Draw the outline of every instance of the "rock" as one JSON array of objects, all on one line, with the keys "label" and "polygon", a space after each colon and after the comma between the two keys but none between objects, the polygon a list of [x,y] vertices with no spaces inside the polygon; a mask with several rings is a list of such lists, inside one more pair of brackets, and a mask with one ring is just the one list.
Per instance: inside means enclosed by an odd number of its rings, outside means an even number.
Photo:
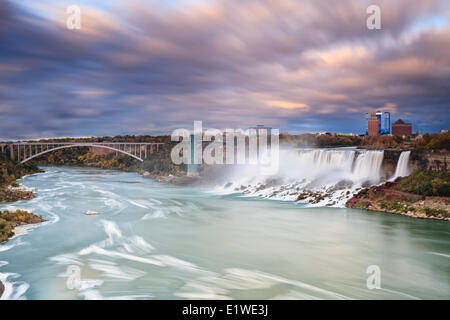
[{"label": "rock", "polygon": [[263,184],[259,186],[258,187],[255,191],[260,191],[265,189],[266,187],[267,186]]},{"label": "rock", "polygon": [[3,293],[5,288],[4,287],[3,283],[0,281],[0,299]]},{"label": "rock", "polygon": [[225,184],[224,188],[228,188],[233,184],[231,182],[227,182],[229,183]]},{"label": "rock", "polygon": [[350,180],[341,180],[336,184],[334,189],[337,190],[339,190],[349,188],[353,186],[353,182]]}]

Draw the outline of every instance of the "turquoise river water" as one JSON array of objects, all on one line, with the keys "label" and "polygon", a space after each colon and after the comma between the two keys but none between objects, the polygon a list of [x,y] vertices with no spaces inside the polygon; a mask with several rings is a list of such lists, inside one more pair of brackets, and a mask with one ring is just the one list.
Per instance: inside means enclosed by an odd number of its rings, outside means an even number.
[{"label": "turquoise river water", "polygon": [[[0,210],[26,209],[42,216],[48,221],[38,226],[28,227],[24,234],[15,237],[0,246],[0,279],[5,285],[4,299],[450,299],[450,226],[448,222],[415,219],[395,215],[340,208],[308,208],[290,201],[269,200],[237,194],[219,194],[209,190],[175,186],[154,181],[133,173],[84,168],[46,167],[46,172],[23,178],[20,183],[37,191],[36,199],[0,205]],[[374,265],[380,269],[381,289],[369,289],[366,283],[369,276],[367,268]],[[97,216],[84,215],[87,210],[99,211]]]}]

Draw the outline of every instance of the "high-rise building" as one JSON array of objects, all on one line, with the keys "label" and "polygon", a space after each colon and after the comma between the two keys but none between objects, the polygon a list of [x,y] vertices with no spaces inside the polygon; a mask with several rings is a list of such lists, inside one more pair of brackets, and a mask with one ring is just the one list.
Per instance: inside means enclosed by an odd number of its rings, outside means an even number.
[{"label": "high-rise building", "polygon": [[372,113],[368,121],[368,135],[371,136],[377,136],[379,133],[379,122],[380,122],[376,114],[377,113]]},{"label": "high-rise building", "polygon": [[367,112],[365,116],[366,122],[365,133],[368,134],[368,123],[370,116],[369,112],[368,114]]},{"label": "high-rise building", "polygon": [[390,117],[390,113],[388,112],[383,112],[381,116],[380,129],[380,134],[391,134],[391,128]]},{"label": "high-rise building", "polygon": [[377,111],[376,114],[376,116],[378,120],[378,127],[379,125],[378,130],[379,134],[381,134],[381,133],[382,115],[383,113],[379,111]]},{"label": "high-rise building", "polygon": [[[378,121],[378,134],[382,135],[385,134],[391,134],[391,130],[390,113],[388,112],[381,112],[379,111],[375,113],[375,115]],[[372,114],[366,113],[365,117],[366,121],[366,134],[369,134],[369,120]]]}]

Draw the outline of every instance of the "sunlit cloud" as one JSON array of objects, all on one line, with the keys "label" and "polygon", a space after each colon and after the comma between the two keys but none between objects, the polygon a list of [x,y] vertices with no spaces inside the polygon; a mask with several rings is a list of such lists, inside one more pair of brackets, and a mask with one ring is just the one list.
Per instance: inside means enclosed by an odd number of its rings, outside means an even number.
[{"label": "sunlit cloud", "polygon": [[169,133],[171,129],[191,124],[193,120],[203,120],[205,124],[219,128],[232,127],[246,127],[257,124],[276,126],[285,131],[313,131],[364,132],[364,113],[379,110],[390,111],[394,118],[405,118],[421,128],[433,131],[449,127],[450,75],[450,24],[442,16],[449,12],[448,1],[379,1],[382,12],[383,30],[367,30],[366,25],[366,1],[347,0],[331,5],[329,1],[262,0],[160,1],[80,1],[82,12],[82,29],[74,31],[65,28],[66,8],[69,3],[50,1],[11,1],[0,2],[0,94],[3,110],[14,108],[15,112],[1,112],[0,136],[12,138],[43,136],[142,134]]}]

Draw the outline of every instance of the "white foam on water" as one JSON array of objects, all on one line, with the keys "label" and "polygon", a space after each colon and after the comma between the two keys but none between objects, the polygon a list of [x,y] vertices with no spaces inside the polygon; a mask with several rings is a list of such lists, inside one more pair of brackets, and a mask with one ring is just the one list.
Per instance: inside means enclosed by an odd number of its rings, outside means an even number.
[{"label": "white foam on water", "polygon": [[66,253],[67,254],[62,254],[57,256],[51,257],[50,256],[49,260],[59,265],[76,265],[81,266],[85,264],[74,254]]},{"label": "white foam on water", "polygon": [[378,289],[380,290],[391,293],[397,295],[398,295],[414,300],[421,300],[421,298],[408,294],[398,291],[382,288]]},{"label": "white foam on water", "polygon": [[142,263],[147,264],[159,266],[164,266],[164,264],[159,261],[155,259],[150,258],[146,258],[138,256],[110,250],[106,250],[95,245],[92,245],[87,248],[83,249],[79,251],[79,254],[82,255],[96,254],[115,258],[119,258],[128,260]]},{"label": "white foam on water", "polygon": [[22,242],[16,241],[15,243],[11,244],[1,244],[0,247],[0,252],[2,252],[10,250],[10,249],[15,247],[18,246],[26,244],[26,242]]},{"label": "white foam on water", "polygon": [[142,205],[142,201],[132,200],[127,200],[129,203],[134,205],[138,207],[144,208],[145,209],[149,209],[149,207],[143,204]]},{"label": "white foam on water", "polygon": [[4,291],[0,299],[1,300],[22,300],[26,298],[25,294],[30,285],[22,281],[11,281],[20,277],[20,275],[15,273],[0,273],[0,280],[4,286]]},{"label": "white foam on water", "polygon": [[191,299],[228,299],[228,294],[232,290],[256,290],[267,289],[279,284],[284,284],[302,289],[302,294],[319,299],[351,299],[344,295],[321,288],[296,280],[292,280],[256,270],[250,270],[238,268],[229,268],[224,270],[224,275],[215,275],[203,277],[188,281],[174,296]]},{"label": "white foam on water", "polygon": [[116,265],[106,264],[92,263],[88,265],[93,269],[102,272],[102,276],[105,277],[112,278],[117,280],[132,281],[144,276],[146,272],[133,268],[124,266],[120,267]]},{"label": "white foam on water", "polygon": [[192,269],[199,269],[196,265],[186,261],[167,255],[154,255],[151,257],[161,262],[163,265],[181,268]]},{"label": "white foam on water", "polygon": [[167,219],[166,215],[164,213],[161,209],[158,209],[154,212],[145,214],[141,219],[144,220],[149,220],[156,219],[160,218]]},{"label": "white foam on water", "polygon": [[346,202],[366,183],[376,184],[380,182],[382,161],[384,156],[384,151],[357,150],[346,148],[344,149],[318,149],[280,150],[280,163],[278,172],[270,175],[262,175],[260,166],[246,166],[229,170],[226,181],[219,187],[215,191],[221,194],[240,192],[250,196],[256,196],[270,199],[290,201],[296,201],[299,195],[305,192],[314,194],[298,201],[309,206],[323,206],[344,207]]},{"label": "white foam on water", "polygon": [[428,252],[426,253],[436,255],[448,258],[450,258],[450,255],[449,254],[445,254],[436,252]]},{"label": "white foam on water", "polygon": [[115,222],[107,220],[102,220],[101,219],[100,224],[104,229],[105,233],[107,234],[108,238],[109,239],[105,240],[107,244],[111,245],[114,243],[114,239],[117,238],[118,239],[122,238],[122,233],[119,228],[117,224]]},{"label": "white foam on water", "polygon": [[136,235],[128,236],[122,244],[126,251],[133,253],[137,251],[143,253],[149,253],[153,251],[154,247],[143,239],[141,236]]},{"label": "white foam on water", "polygon": [[105,299],[98,290],[90,289],[79,293],[79,296],[83,297],[86,300],[103,300]]}]

